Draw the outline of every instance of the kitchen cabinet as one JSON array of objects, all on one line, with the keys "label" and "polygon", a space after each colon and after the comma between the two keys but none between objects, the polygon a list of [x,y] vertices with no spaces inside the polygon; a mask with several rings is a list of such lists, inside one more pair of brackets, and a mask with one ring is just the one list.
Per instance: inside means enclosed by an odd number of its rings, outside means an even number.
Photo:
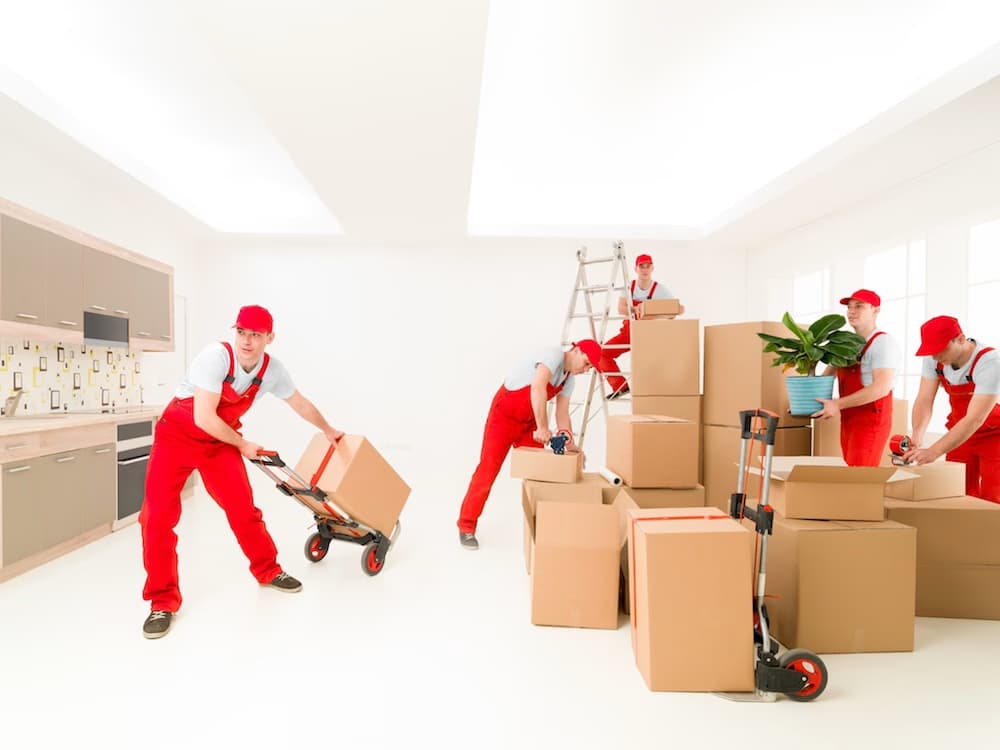
[{"label": "kitchen cabinet", "polygon": [[132,294],[130,324],[130,337],[161,342],[168,342],[172,340],[171,329],[172,286],[169,274],[149,267],[136,266],[132,271]]},{"label": "kitchen cabinet", "polygon": [[83,309],[95,312],[128,318],[133,297],[129,286],[133,279],[132,270],[133,264],[123,258],[90,248],[85,248],[83,254],[82,293]]}]

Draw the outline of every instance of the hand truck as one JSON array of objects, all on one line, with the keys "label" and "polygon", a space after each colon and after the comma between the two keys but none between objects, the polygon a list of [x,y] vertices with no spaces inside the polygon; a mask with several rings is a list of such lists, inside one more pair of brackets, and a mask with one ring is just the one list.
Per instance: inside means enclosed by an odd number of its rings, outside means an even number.
[{"label": "hand truck", "polygon": [[[816,654],[804,649],[787,650],[778,657],[779,644],[771,637],[765,601],[766,565],[768,536],[772,535],[774,511],[768,504],[771,468],[778,418],[777,414],[761,409],[740,411],[742,438],[737,491],[730,496],[730,516],[738,521],[745,518],[752,522],[759,537],[759,556],[754,607],[755,679],[756,697],[750,700],[773,701],[781,693],[796,701],[812,701],[826,689],[828,675],[826,666]],[[761,479],[760,500],[756,508],[747,507],[746,488],[755,441],[762,444],[763,460]]]},{"label": "hand truck", "polygon": [[[307,538],[304,548],[305,557],[314,564],[324,559],[333,539],[365,546],[360,560],[362,569],[368,576],[374,576],[381,572],[387,555],[400,533],[401,526],[398,520],[388,536],[377,530],[353,519],[332,502],[325,491],[302,478],[280,458],[277,452],[260,450],[256,459],[249,459],[274,481],[279,491],[296,499],[313,513],[317,531]],[[295,484],[289,483],[288,479],[294,480]],[[278,470],[286,477],[279,476]]]}]

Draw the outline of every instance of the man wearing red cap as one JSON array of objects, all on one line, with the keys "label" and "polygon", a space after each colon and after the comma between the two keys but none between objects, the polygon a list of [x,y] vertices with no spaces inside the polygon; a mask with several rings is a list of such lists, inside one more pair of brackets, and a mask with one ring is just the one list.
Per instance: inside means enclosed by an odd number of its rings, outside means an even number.
[{"label": "man wearing red cap", "polygon": [[597,366],[601,358],[601,348],[593,339],[577,341],[569,351],[556,347],[545,348],[531,358],[524,361],[510,373],[495,395],[487,417],[479,463],[473,475],[461,507],[458,523],[460,544],[467,549],[474,550],[479,546],[475,535],[478,521],[498,472],[512,447],[545,445],[551,438],[546,402],[556,397],[556,429],[570,438],[565,450],[575,451],[569,413],[569,404],[576,376]]},{"label": "man wearing red cap", "polygon": [[145,638],[165,636],[182,601],[179,586],[175,527],[181,516],[180,492],[191,472],[198,469],[206,490],[226,514],[230,526],[250,564],[251,573],[261,585],[292,593],[302,590],[301,583],[283,571],[276,559],[277,549],[254,502],[243,458],[255,459],[261,447],[240,435],[240,419],[260,394],[271,392],[286,401],[301,417],[325,433],[332,443],[344,435],[329,425],[317,408],[297,390],[283,365],[264,351],[274,338],[272,315],[262,306],[241,307],[235,323],[236,334],[233,346],[226,342],[210,344],[192,361],[189,371],[157,422],[147,473],[144,502],[139,517],[142,530],[143,560],[147,575],[142,597],[151,603],[151,611],[142,628]]},{"label": "man wearing red cap", "polygon": [[[918,464],[930,463],[944,455],[947,460],[966,463],[966,494],[1000,503],[1000,405],[997,398],[1000,393],[1000,357],[995,350],[965,336],[956,318],[948,316],[937,316],[921,325],[921,345],[915,354],[925,357],[919,391],[912,410],[914,448],[904,454],[903,460]],[[951,411],[946,421],[947,433],[928,447],[920,447],[931,416],[934,398],[940,385],[949,396]]]},{"label": "man wearing red cap", "polygon": [[[618,303],[618,311],[620,315],[633,317],[638,320],[641,316],[640,304],[647,300],[675,298],[673,294],[667,287],[652,280],[652,275],[654,268],[651,256],[647,254],[640,254],[636,259],[636,279],[631,282],[630,289],[631,305],[627,296],[620,296]],[[603,346],[603,355],[597,369],[605,373],[620,373],[616,359],[630,349],[630,319],[625,319],[618,334],[605,342]],[[617,375],[609,375],[606,380],[611,389],[608,399],[614,399],[629,392],[629,387],[624,377]],[[683,313],[684,309],[681,305],[679,310]]]},{"label": "man wearing red cap", "polygon": [[824,407],[812,416],[826,418],[841,416],[841,446],[844,459],[848,466],[877,466],[881,463],[891,431],[892,413],[892,389],[896,373],[902,362],[902,351],[894,339],[886,333],[875,328],[881,302],[879,295],[869,289],[860,289],[839,302],[847,307],[847,321],[866,342],[860,352],[857,363],[849,367],[827,368],[826,373],[836,372],[838,384],[838,399],[818,399]]}]

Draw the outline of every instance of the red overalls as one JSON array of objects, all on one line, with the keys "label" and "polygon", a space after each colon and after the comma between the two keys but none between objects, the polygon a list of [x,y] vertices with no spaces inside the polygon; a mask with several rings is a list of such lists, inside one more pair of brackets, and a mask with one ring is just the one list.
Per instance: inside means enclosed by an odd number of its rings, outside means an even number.
[{"label": "red overalls", "polygon": [[[892,390],[887,395],[872,402],[855,407],[841,409],[841,428],[840,437],[843,456],[848,466],[880,466],[891,431],[892,421]],[[840,398],[852,394],[863,388],[860,360],[874,341],[885,332],[879,330],[865,344],[858,356],[858,362],[851,366],[838,368],[836,372]]]},{"label": "red overalls", "polygon": [[[966,494],[972,496],[1000,503],[1000,404],[996,404],[977,431],[958,447],[946,454],[946,460],[966,463]],[[968,407],[975,390],[973,374],[980,357],[994,348],[986,347],[977,353],[966,376],[966,382],[959,385],[951,385],[944,376],[943,364],[938,363],[936,370],[939,380],[949,396],[951,411],[946,421],[946,426],[950,431],[967,413]]]},{"label": "red overalls", "polygon": [[[229,524],[250,564],[250,571],[260,583],[268,583],[282,571],[276,560],[276,548],[263,522],[261,511],[255,506],[242,455],[236,447],[219,441],[195,425],[193,416],[194,398],[172,399],[158,420],[147,472],[144,501],[139,518],[142,529],[143,560],[147,575],[142,597],[150,602],[153,610],[178,611],[182,600],[178,585],[177,536],[174,530],[181,516],[180,494],[185,482],[194,469],[198,469],[207,491],[226,514]],[[244,394],[240,395],[233,389],[235,361],[231,344],[223,343],[229,354],[229,372],[223,383],[216,414],[237,432],[241,426],[240,418],[250,407],[258,391],[269,362],[266,352],[260,371]]]},{"label": "red overalls", "polygon": [[[618,334],[607,341],[602,347],[602,356],[598,368],[601,372],[610,373],[620,372],[616,359],[629,350],[630,340],[630,319],[625,319]],[[634,296],[636,280],[632,280],[630,290],[632,308],[636,308],[646,299],[652,299],[658,282],[653,282],[648,294],[644,300],[636,300]],[[625,377],[611,375],[606,379],[613,393],[622,388],[626,383]],[[623,345],[625,348],[609,348]]]},{"label": "red overalls", "polygon": [[[511,448],[529,446],[540,447],[532,436],[536,426],[530,395],[531,385],[512,391],[502,385],[492,401],[485,428],[479,463],[473,475],[461,507],[458,525],[461,532],[474,533],[493,484],[498,473]],[[558,386],[546,385],[547,401],[559,394],[569,376],[567,375]]]}]

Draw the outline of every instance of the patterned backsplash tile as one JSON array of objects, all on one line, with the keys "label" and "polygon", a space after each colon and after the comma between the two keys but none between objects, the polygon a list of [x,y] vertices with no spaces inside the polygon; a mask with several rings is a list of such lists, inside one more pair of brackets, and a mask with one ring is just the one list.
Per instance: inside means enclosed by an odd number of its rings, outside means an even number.
[{"label": "patterned backsplash tile", "polygon": [[0,392],[4,398],[24,390],[18,408],[18,414],[84,411],[140,405],[143,401],[142,352],[115,348],[102,348],[77,344],[71,345],[42,341],[0,339]]}]

